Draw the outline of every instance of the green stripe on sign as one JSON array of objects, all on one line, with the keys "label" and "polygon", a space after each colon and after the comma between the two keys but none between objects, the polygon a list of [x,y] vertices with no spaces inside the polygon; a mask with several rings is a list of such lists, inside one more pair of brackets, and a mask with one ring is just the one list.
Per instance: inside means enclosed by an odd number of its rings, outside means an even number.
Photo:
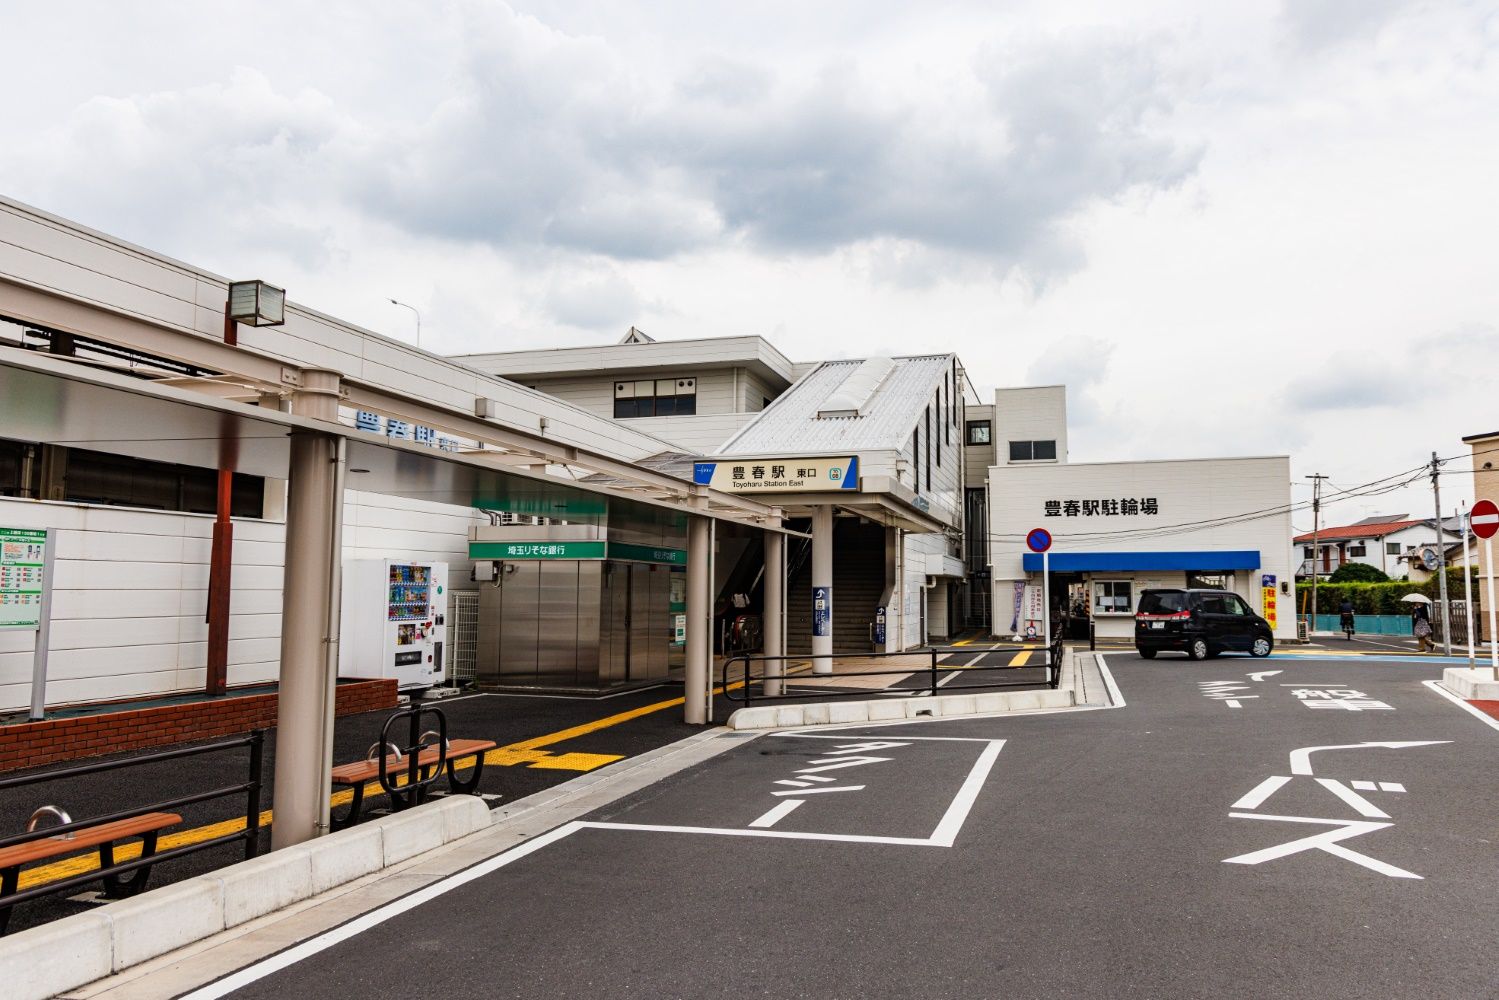
[{"label": "green stripe on sign", "polygon": [[469,557],[474,559],[493,560],[575,560],[604,559],[606,554],[606,543],[602,541],[499,542],[498,542],[469,542]]}]

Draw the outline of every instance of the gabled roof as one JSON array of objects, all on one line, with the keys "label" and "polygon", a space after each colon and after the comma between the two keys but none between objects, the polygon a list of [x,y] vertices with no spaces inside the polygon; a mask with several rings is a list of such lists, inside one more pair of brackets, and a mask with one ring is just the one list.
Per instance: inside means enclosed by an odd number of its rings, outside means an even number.
[{"label": "gabled roof", "polygon": [[792,386],[720,448],[718,455],[830,454],[902,449],[956,360],[952,354],[889,359],[893,367],[878,380],[841,392],[852,377],[872,374],[871,361],[847,360],[824,362]]},{"label": "gabled roof", "polygon": [[[1430,520],[1414,519],[1371,524],[1362,522],[1352,525],[1322,528],[1314,536],[1320,541],[1334,541],[1365,538],[1379,538],[1408,528],[1425,525],[1430,527]],[[1308,532],[1292,539],[1295,544],[1311,542],[1315,533]]]}]

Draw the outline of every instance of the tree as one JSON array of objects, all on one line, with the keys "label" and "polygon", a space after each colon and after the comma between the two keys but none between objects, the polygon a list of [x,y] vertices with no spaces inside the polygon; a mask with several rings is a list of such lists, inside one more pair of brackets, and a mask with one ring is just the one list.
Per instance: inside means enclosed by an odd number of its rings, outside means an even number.
[{"label": "tree", "polygon": [[1349,562],[1339,567],[1329,578],[1330,583],[1349,583],[1358,582],[1375,583],[1388,582],[1390,578],[1382,571],[1376,567],[1361,563]]}]

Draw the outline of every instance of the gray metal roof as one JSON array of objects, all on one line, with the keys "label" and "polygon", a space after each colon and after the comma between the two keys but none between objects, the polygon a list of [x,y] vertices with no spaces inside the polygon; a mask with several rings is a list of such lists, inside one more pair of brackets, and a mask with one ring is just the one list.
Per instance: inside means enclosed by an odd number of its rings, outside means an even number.
[{"label": "gray metal roof", "polygon": [[955,360],[952,354],[893,359],[896,367],[862,405],[858,416],[818,417],[819,410],[863,364],[862,360],[825,361],[790,388],[720,448],[716,454],[767,455],[781,453],[851,453],[902,448]]}]

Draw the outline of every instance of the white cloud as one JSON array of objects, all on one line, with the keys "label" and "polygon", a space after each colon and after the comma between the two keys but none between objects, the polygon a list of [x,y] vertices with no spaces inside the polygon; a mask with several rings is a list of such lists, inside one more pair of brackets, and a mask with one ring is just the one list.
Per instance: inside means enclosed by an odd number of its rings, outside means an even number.
[{"label": "white cloud", "polygon": [[0,192],[223,273],[280,279],[298,301],[404,337],[412,319],[385,300],[395,296],[422,308],[424,344],[453,352],[613,340],[632,322],[662,338],[762,332],[796,359],[953,347],[984,386],[1062,378],[1072,383],[1073,455],[1081,459],[1294,452],[1297,468],[1360,482],[1460,448],[1459,436],[1498,424],[1491,237],[1499,228],[1499,138],[1492,111],[1499,84],[1499,24],[1476,5],[1310,0],[1273,8],[1151,0],[1138,4],[789,2],[748,5],[375,0],[308,7],[231,0],[217,21],[237,24],[234,49],[183,0],[138,9],[87,0],[67,8],[27,5],[7,16],[10,78],[46,84],[8,91],[0,128]]}]

